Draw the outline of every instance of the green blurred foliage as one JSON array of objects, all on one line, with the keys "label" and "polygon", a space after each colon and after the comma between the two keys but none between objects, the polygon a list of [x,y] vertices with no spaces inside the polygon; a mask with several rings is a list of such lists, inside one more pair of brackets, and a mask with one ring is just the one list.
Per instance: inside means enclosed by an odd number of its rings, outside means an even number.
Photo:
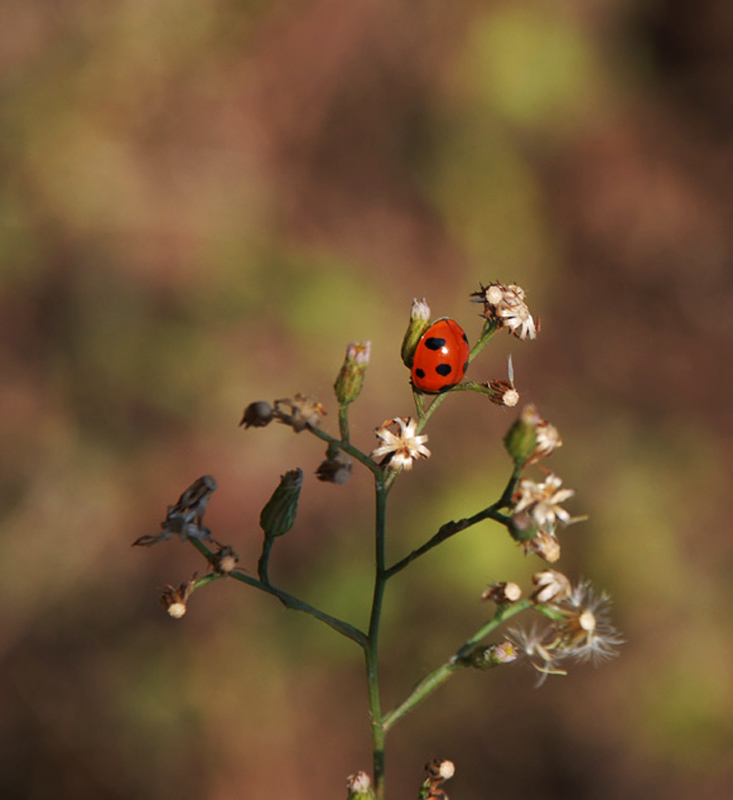
[{"label": "green blurred foliage", "polygon": [[[726,496],[730,426],[731,187],[720,166],[730,162],[729,52],[733,26],[713,0],[697,3],[693,26],[683,4],[491,2],[484,4],[211,1],[25,3],[12,0],[0,8],[0,500],[0,793],[1,797],[130,798],[322,797],[343,794],[345,775],[370,767],[361,654],[330,632],[231,581],[195,593],[183,621],[169,620],[155,600],[162,588],[206,567],[177,540],[143,552],[128,545],[141,534],[155,532],[166,508],[197,476],[211,472],[219,482],[206,521],[253,572],[259,551],[258,514],[281,473],[301,465],[306,476],[297,524],[272,555],[271,575],[288,590],[362,625],[368,613],[372,558],[370,481],[357,471],[346,487],[318,484],[313,475],[324,453],[320,443],[279,426],[245,432],[236,426],[248,401],[313,393],[327,406],[329,431],[338,423],[330,390],[349,340],[372,340],[372,359],[363,393],[352,409],[352,439],[366,451],[381,420],[410,413],[411,396],[399,349],[412,298],[426,296],[435,316],[454,315],[474,340],[481,326],[468,292],[493,279],[520,282],[543,329],[534,344],[501,337],[470,367],[473,380],[504,377],[511,352],[520,392],[561,430],[565,445],[549,464],[577,492],[570,509],[591,519],[564,532],[562,566],[572,577],[587,576],[610,591],[627,642],[618,661],[531,689],[535,676],[521,669],[458,677],[391,734],[390,791],[411,797],[430,754],[457,760],[451,796],[472,800],[503,794],[538,797],[718,798],[731,795],[731,552]],[[487,618],[480,594],[491,580],[528,580],[536,568],[498,527],[484,522],[413,565],[388,588],[383,659],[385,694],[390,705]],[[450,398],[429,429],[432,458],[399,480],[390,512],[389,553],[399,559],[446,522],[475,512],[498,496],[510,468],[500,440],[514,416],[463,394]]]}]

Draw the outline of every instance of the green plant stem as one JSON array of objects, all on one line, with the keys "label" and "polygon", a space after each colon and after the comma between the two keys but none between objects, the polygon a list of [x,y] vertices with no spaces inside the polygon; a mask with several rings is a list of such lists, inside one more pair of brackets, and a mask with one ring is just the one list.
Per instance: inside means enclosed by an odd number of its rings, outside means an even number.
[{"label": "green plant stem", "polygon": [[339,430],[341,438],[341,441],[348,444],[350,441],[350,437],[348,415],[348,404],[339,404]]},{"label": "green plant stem", "polygon": [[[308,614],[357,644],[364,650],[368,647],[367,635],[362,631],[349,623],[335,617],[279,589],[270,583],[266,583],[251,576],[240,570],[235,570],[227,577],[237,580],[274,596],[287,608]],[[194,583],[194,590],[203,586],[213,581],[228,576],[214,573],[196,579]],[[205,544],[197,539],[190,539],[196,549],[210,561],[213,554]]]},{"label": "green plant stem", "polygon": [[268,585],[270,584],[268,570],[270,553],[276,537],[269,536],[265,536],[263,542],[262,552],[258,562],[258,575],[262,583]]},{"label": "green plant stem", "polygon": [[505,525],[508,520],[507,516],[497,511],[495,504],[479,512],[471,517],[446,523],[424,544],[410,553],[402,559],[394,564],[386,570],[385,577],[389,578],[396,574],[418,558],[452,536],[486,519],[492,519]]},{"label": "green plant stem", "polygon": [[319,428],[309,426],[305,429],[331,446],[341,450],[369,469],[375,477],[380,477],[383,471],[381,467],[366,454],[346,441],[339,440]]},{"label": "green plant stem", "polygon": [[383,723],[385,733],[389,731],[394,725],[398,721],[444,683],[455,673],[470,666],[470,662],[464,659],[468,652],[477,644],[496,629],[502,623],[513,616],[531,607],[530,600],[524,600],[510,606],[499,607],[493,619],[481,628],[461,646],[453,657],[430,673],[417,684],[407,698],[396,708],[384,716]]},{"label": "green plant stem", "polygon": [[383,725],[379,679],[379,633],[386,581],[385,566],[385,543],[387,490],[383,472],[375,480],[376,509],[375,520],[375,573],[373,597],[365,654],[372,739],[374,789],[376,800],[384,800],[385,784],[385,762],[384,753],[386,732]]},{"label": "green plant stem", "polygon": [[521,468],[515,468],[500,498],[495,503],[470,517],[446,523],[424,544],[387,569],[384,576],[388,579],[399,572],[421,556],[425,554],[452,536],[486,519],[491,519],[505,525],[509,522],[509,516],[498,510],[509,507],[521,472]]}]

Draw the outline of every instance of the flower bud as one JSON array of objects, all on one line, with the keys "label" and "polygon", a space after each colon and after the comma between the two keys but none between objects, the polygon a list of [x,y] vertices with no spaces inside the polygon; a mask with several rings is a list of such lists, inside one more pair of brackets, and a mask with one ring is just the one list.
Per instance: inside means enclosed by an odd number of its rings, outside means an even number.
[{"label": "flower bud", "polygon": [[521,467],[528,463],[534,454],[537,444],[536,427],[542,421],[534,406],[528,404],[522,411],[519,417],[510,428],[504,439],[504,443],[507,450],[512,457],[516,466]]},{"label": "flower bud", "polygon": [[510,641],[505,641],[501,643],[487,646],[482,645],[475,648],[466,657],[472,667],[478,669],[485,670],[506,664],[515,661],[518,655],[516,647]]},{"label": "flower bud", "polygon": [[244,411],[240,426],[244,425],[245,429],[252,427],[263,427],[269,424],[273,418],[273,410],[270,404],[264,401],[256,401],[248,405]]},{"label": "flower bud", "polygon": [[298,468],[287,472],[281,478],[280,483],[260,514],[260,525],[268,539],[280,536],[288,532],[292,527],[296,519],[298,504],[303,478],[302,470]]},{"label": "flower bud", "polygon": [[537,536],[538,530],[537,526],[532,516],[524,512],[520,512],[511,516],[508,523],[508,529],[510,534],[515,541],[522,543],[526,543],[532,540]]},{"label": "flower bud", "polygon": [[320,481],[333,483],[338,485],[342,485],[349,481],[352,471],[352,459],[340,452],[336,455],[325,459],[319,466],[316,472],[316,476]]},{"label": "flower bud", "polygon": [[430,309],[424,298],[419,302],[416,297],[412,303],[410,321],[401,346],[401,355],[403,363],[409,368],[412,368],[413,358],[419,340],[430,325]]},{"label": "flower bud", "polygon": [[344,362],[334,384],[334,389],[339,405],[343,406],[352,403],[358,396],[362,389],[364,381],[364,374],[369,363],[370,353],[370,341],[357,343],[353,342],[349,344]]},{"label": "flower bud", "polygon": [[370,777],[366,772],[361,771],[353,775],[349,776],[347,780],[347,800],[374,800],[375,796],[372,790]]}]

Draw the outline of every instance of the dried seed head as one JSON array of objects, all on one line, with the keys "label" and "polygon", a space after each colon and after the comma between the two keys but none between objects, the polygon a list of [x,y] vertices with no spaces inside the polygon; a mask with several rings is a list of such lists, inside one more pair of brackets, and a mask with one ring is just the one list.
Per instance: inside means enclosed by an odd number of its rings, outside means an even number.
[{"label": "dried seed head", "polygon": [[515,284],[505,285],[499,282],[493,282],[486,286],[480,285],[479,290],[472,293],[472,297],[476,298],[474,302],[483,303],[485,318],[500,328],[504,328],[508,330],[519,339],[535,339],[540,324],[536,325],[525,302],[525,292],[521,287]]},{"label": "dried seed head", "polygon": [[239,560],[237,553],[229,546],[220,546],[220,549],[212,555],[210,563],[215,571],[223,575],[230,574],[236,567]]},{"label": "dried seed head", "polygon": [[544,531],[539,531],[534,538],[529,541],[525,544],[527,551],[533,552],[548,563],[552,564],[559,560],[561,553],[561,549],[560,544],[554,536]]},{"label": "dried seed head", "polygon": [[482,600],[486,601],[490,600],[498,605],[508,605],[518,601],[521,596],[521,589],[518,584],[511,582],[496,582],[484,591],[481,597]]},{"label": "dried seed head", "polygon": [[194,575],[190,580],[175,587],[171,585],[167,585],[164,589],[160,597],[160,603],[172,618],[179,619],[184,616],[187,610],[187,601],[194,587],[196,575]]},{"label": "dried seed head", "polygon": [[297,433],[301,432],[308,427],[315,428],[319,426],[322,418],[326,413],[325,409],[315,398],[297,393],[293,399],[286,398],[275,401],[273,414],[275,419],[281,423],[290,426]]}]

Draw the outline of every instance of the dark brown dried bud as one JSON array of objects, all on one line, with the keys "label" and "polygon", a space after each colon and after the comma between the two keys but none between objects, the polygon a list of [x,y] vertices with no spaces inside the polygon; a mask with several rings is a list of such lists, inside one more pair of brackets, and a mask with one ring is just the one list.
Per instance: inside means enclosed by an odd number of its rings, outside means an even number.
[{"label": "dark brown dried bud", "polygon": [[245,429],[252,427],[263,427],[267,425],[272,421],[274,413],[270,404],[265,401],[256,401],[248,405],[244,411],[240,426],[244,425]]}]

